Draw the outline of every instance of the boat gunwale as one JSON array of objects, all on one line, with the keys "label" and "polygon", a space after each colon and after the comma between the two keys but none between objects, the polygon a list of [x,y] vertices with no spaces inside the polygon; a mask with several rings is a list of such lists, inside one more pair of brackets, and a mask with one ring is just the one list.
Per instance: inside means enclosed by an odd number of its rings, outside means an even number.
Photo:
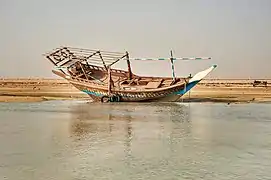
[{"label": "boat gunwale", "polygon": [[[148,93],[155,92],[166,91],[183,86],[188,83],[185,82],[181,84],[177,84],[165,87],[159,88],[148,89],[140,90],[118,90],[112,89],[112,92],[130,93]],[[85,83],[80,82],[80,79],[79,81],[75,79],[68,79],[66,78],[71,84],[75,84],[84,86],[90,88],[99,90],[108,91],[108,87],[107,86],[94,83],[93,82],[94,87],[93,85],[92,87],[92,82],[82,79]],[[79,79],[78,77],[77,79]]]}]

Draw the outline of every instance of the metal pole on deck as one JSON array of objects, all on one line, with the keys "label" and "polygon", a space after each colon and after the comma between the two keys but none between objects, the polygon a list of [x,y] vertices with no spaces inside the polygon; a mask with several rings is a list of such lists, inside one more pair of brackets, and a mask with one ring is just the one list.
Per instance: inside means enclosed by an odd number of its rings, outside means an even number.
[{"label": "metal pole on deck", "polygon": [[175,76],[174,63],[173,53],[171,49],[170,53],[171,51],[171,59],[170,57],[172,71],[173,80],[175,81],[176,77]]}]

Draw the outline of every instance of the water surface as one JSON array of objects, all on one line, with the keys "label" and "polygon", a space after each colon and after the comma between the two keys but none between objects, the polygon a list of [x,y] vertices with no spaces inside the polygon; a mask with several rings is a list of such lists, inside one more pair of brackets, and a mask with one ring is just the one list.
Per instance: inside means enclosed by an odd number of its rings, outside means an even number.
[{"label": "water surface", "polygon": [[215,179],[244,179],[248,180],[263,179],[271,179],[271,104],[232,104],[192,103],[188,104],[176,103],[147,103],[139,104],[131,103],[109,104],[91,103],[76,101],[49,101],[37,103],[0,103],[0,179],[34,180],[108,179]]}]

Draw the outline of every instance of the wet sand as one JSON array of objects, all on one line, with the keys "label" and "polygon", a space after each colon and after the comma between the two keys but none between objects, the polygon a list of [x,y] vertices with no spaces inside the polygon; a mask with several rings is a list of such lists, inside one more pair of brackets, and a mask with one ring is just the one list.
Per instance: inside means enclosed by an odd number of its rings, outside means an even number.
[{"label": "wet sand", "polygon": [[[65,80],[59,79],[0,79],[0,102],[33,102],[49,100],[62,99],[88,99],[88,96],[86,94],[79,91],[71,85]],[[268,82],[268,87],[262,86],[253,87],[253,80],[230,80],[220,79],[214,80],[204,80],[194,88],[192,89],[190,93],[187,94],[180,100],[186,102],[190,101],[197,102],[263,102],[271,102],[271,80],[264,80]]]}]

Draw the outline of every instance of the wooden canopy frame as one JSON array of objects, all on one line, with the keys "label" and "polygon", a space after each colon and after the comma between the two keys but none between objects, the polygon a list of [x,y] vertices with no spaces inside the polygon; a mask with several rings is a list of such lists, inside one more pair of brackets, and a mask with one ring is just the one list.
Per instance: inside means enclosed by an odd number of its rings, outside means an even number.
[{"label": "wooden canopy frame", "polygon": [[[60,69],[60,71],[66,74],[62,69],[63,68],[68,68],[74,65],[78,62],[83,63],[87,65],[91,64],[96,66],[103,67],[105,71],[108,71],[109,67],[110,67],[115,64],[121,60],[125,60],[127,61],[128,73],[128,79],[132,79],[132,71],[130,62],[129,57],[129,53],[126,51],[125,53],[115,52],[106,51],[94,50],[78,48],[68,47],[62,47],[56,49],[51,52],[45,54],[46,58],[50,60],[54,65]],[[84,69],[81,65],[81,67],[84,73]]]}]

